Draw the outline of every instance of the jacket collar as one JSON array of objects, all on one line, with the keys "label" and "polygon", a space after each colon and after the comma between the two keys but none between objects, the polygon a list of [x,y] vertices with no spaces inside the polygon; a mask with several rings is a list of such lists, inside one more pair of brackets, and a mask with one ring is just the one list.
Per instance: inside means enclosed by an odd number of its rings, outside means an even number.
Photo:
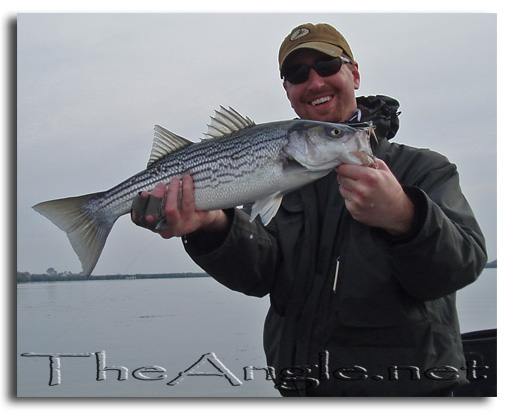
[{"label": "jacket collar", "polygon": [[399,103],[397,100],[387,96],[379,95],[375,96],[362,96],[357,98],[358,111],[360,111],[360,115],[354,115],[349,122],[365,122],[372,121],[375,127],[376,127],[375,132],[379,141],[383,139],[391,140],[395,135],[399,128],[399,118],[400,112],[398,111]]}]

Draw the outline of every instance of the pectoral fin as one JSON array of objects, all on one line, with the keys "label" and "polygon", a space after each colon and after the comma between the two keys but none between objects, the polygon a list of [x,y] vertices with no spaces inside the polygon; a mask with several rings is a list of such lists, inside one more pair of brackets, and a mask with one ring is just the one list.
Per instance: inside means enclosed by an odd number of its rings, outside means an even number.
[{"label": "pectoral fin", "polygon": [[266,227],[276,214],[280,206],[284,194],[282,192],[278,192],[270,195],[264,198],[257,200],[252,207],[252,213],[251,211],[250,221],[253,221],[259,214],[262,222]]}]

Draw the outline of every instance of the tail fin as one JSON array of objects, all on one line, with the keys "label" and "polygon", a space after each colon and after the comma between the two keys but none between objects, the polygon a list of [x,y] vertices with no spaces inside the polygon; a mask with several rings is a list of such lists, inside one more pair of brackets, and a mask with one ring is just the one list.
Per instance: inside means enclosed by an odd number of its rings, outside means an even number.
[{"label": "tail fin", "polygon": [[101,197],[103,193],[97,193],[82,196],[60,199],[39,203],[32,208],[50,220],[62,230],[65,231],[72,246],[81,261],[84,274],[89,277],[95,266],[99,258],[112,227],[119,216],[113,216],[108,214],[99,205],[97,200]]}]

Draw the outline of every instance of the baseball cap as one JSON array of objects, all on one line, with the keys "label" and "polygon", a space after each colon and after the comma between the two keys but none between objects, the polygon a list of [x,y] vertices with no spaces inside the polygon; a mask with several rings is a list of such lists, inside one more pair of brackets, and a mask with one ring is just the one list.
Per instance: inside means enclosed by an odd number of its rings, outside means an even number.
[{"label": "baseball cap", "polygon": [[324,23],[315,24],[307,23],[294,28],[288,36],[284,40],[281,45],[278,58],[280,71],[282,74],[283,65],[288,56],[293,52],[299,49],[305,48],[317,50],[330,56],[335,57],[342,55],[344,53],[354,61],[353,54],[347,41],[335,28],[328,24]]}]

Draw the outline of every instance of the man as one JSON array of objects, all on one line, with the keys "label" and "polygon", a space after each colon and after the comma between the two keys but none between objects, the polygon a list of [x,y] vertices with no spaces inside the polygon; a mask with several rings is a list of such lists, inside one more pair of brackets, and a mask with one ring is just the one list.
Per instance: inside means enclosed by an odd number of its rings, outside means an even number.
[{"label": "man", "polygon": [[318,181],[286,195],[276,216],[265,229],[257,220],[249,224],[246,212],[238,209],[209,211],[195,211],[191,176],[171,180],[168,191],[162,182],[150,193],[143,192],[135,201],[132,217],[136,223],[153,230],[155,219],[152,211],[163,202],[168,225],[158,233],[163,237],[182,236],[187,253],[210,275],[231,289],[255,296],[269,295],[271,303],[264,330],[264,344],[268,363],[276,371],[276,385],[283,396],[448,396],[453,388],[465,382],[465,364],[455,303],[455,292],[476,279],[486,263],[485,241],[471,210],[461,191],[456,167],[440,154],[388,142],[398,131],[398,101],[384,96],[354,98],[360,83],[359,67],[347,42],[337,30],[326,24],[304,24],[294,29],[285,39],[279,51],[279,64],[285,90],[292,107],[300,118],[332,122],[373,121],[378,140],[372,144],[379,169],[345,164]]}]

